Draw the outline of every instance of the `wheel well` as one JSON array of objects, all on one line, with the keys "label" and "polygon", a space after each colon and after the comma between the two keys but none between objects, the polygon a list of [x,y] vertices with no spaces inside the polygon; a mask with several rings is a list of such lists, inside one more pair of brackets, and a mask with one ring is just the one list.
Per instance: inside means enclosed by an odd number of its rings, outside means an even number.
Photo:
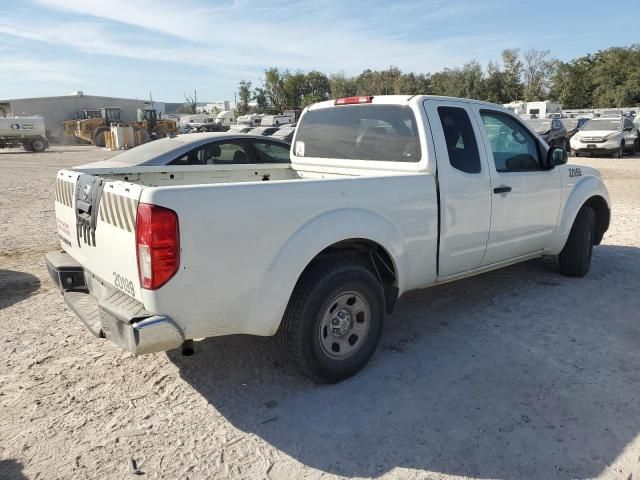
[{"label": "wheel well", "polygon": [[392,257],[386,249],[376,242],[366,239],[349,239],[334,244],[326,248],[316,255],[306,268],[305,271],[313,264],[319,261],[332,257],[348,258],[357,261],[369,269],[378,279],[382,285],[385,293],[385,297],[386,309],[388,313],[392,312],[398,297],[398,285],[397,270]]},{"label": "wheel well", "polygon": [[584,205],[590,206],[594,211],[596,215],[596,229],[594,242],[595,246],[600,244],[605,233],[608,229],[610,221],[610,210],[606,201],[601,196],[593,196],[586,201]]}]

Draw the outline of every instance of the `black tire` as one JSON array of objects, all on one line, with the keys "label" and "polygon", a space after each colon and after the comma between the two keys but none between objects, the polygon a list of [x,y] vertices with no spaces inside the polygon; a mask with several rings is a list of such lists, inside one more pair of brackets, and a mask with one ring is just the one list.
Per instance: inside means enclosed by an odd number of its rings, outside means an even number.
[{"label": "black tire", "polygon": [[[383,288],[374,274],[362,264],[347,259],[333,258],[318,262],[310,267],[302,276],[294,289],[281,324],[278,334],[281,345],[292,361],[303,374],[320,383],[334,383],[354,375],[366,365],[375,351],[382,331],[385,313]],[[337,307],[338,298],[347,298],[348,305],[352,294],[358,297],[357,304],[367,305],[370,316],[367,332],[359,337],[352,343],[351,327],[339,338],[332,333],[327,334],[327,326],[323,326],[327,316],[338,315],[345,310]],[[340,355],[340,347],[331,354],[327,353],[326,347],[335,338],[339,341],[348,341],[351,346],[346,346],[345,351],[352,350],[345,358],[332,358],[332,355]],[[354,329],[356,320],[361,314],[346,311]],[[361,325],[365,320],[357,320]]]},{"label": "black tire", "polygon": [[629,153],[634,156],[637,151],[637,139],[632,145],[630,150]]},{"label": "black tire", "polygon": [[25,141],[27,142],[22,143],[24,150],[31,152],[33,152],[33,150],[31,146],[31,142]]},{"label": "black tire", "polygon": [[590,206],[583,206],[576,217],[565,246],[559,256],[559,262],[560,272],[565,275],[579,277],[586,275],[589,271],[594,243],[596,219],[595,212]]},{"label": "black tire", "polygon": [[36,152],[44,152],[47,146],[46,142],[40,139],[35,139],[30,142],[30,150]]},{"label": "black tire", "polygon": [[136,130],[136,133],[139,137],[140,141],[139,145],[147,143],[150,141],[150,136],[147,130],[145,129],[140,129]]},{"label": "black tire", "polygon": [[614,157],[618,159],[622,158],[623,154],[624,154],[625,146],[623,142],[622,142],[618,150],[614,155]]},{"label": "black tire", "polygon": [[109,127],[99,127],[93,132],[92,137],[92,144],[98,147],[105,147],[106,145],[106,140],[105,135],[108,130],[109,132]]}]

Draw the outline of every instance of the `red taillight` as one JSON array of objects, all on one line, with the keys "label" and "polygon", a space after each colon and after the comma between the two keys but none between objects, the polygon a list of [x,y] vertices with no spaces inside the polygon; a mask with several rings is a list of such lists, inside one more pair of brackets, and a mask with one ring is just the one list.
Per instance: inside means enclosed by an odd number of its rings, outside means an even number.
[{"label": "red taillight", "polygon": [[176,273],[179,267],[180,259],[179,227],[177,214],[173,210],[150,204],[140,203],[137,209],[136,232],[136,242],[139,276],[142,288],[153,290],[162,286]]},{"label": "red taillight", "polygon": [[349,97],[339,98],[335,100],[334,105],[344,105],[355,104],[372,103],[373,96],[355,96]]}]

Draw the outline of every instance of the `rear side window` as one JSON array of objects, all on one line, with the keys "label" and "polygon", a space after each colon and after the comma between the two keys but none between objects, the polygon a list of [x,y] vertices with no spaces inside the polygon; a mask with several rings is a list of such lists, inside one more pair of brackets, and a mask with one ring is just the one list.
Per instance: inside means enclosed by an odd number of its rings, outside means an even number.
[{"label": "rear side window", "polygon": [[289,148],[270,142],[258,142],[260,141],[254,143],[257,153],[256,163],[290,163]]},{"label": "rear side window", "polygon": [[439,107],[438,112],[446,140],[449,159],[451,166],[463,172],[470,173],[481,173],[481,165],[477,143],[475,134],[469,118],[465,110],[461,108],[453,107]]},{"label": "rear side window", "polygon": [[403,162],[419,162],[421,154],[416,121],[413,113],[409,107],[397,105],[350,105],[308,111],[304,115],[299,126],[293,152],[298,156],[304,157]]},{"label": "rear side window", "polygon": [[169,163],[169,165],[196,165],[219,164],[242,164],[251,163],[247,152],[244,146],[241,142],[229,142],[217,143],[213,142],[194,149]]}]

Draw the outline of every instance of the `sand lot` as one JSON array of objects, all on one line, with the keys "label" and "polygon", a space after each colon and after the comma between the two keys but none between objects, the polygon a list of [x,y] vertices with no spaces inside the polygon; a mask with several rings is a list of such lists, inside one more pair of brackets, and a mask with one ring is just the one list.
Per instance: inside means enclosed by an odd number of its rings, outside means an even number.
[{"label": "sand lot", "polygon": [[601,246],[595,248],[591,273],[581,280],[558,275],[554,259],[536,260],[459,282],[407,294],[387,322],[380,348],[367,368],[354,378],[334,386],[316,386],[284,362],[273,339],[235,336],[197,342],[195,356],[183,357],[176,351],[137,358],[89,334],[69,310],[49,279],[42,260],[45,252],[58,248],[53,207],[54,176],[57,169],[104,158],[112,154],[93,147],[58,147],[41,154],[0,150],[0,479],[107,479],[134,478],[128,463],[134,458],[143,478],[192,479],[270,479],[368,477],[398,479],[499,478],[503,479],[640,478],[640,155],[620,159],[571,159],[601,169],[613,200],[612,225]]}]

